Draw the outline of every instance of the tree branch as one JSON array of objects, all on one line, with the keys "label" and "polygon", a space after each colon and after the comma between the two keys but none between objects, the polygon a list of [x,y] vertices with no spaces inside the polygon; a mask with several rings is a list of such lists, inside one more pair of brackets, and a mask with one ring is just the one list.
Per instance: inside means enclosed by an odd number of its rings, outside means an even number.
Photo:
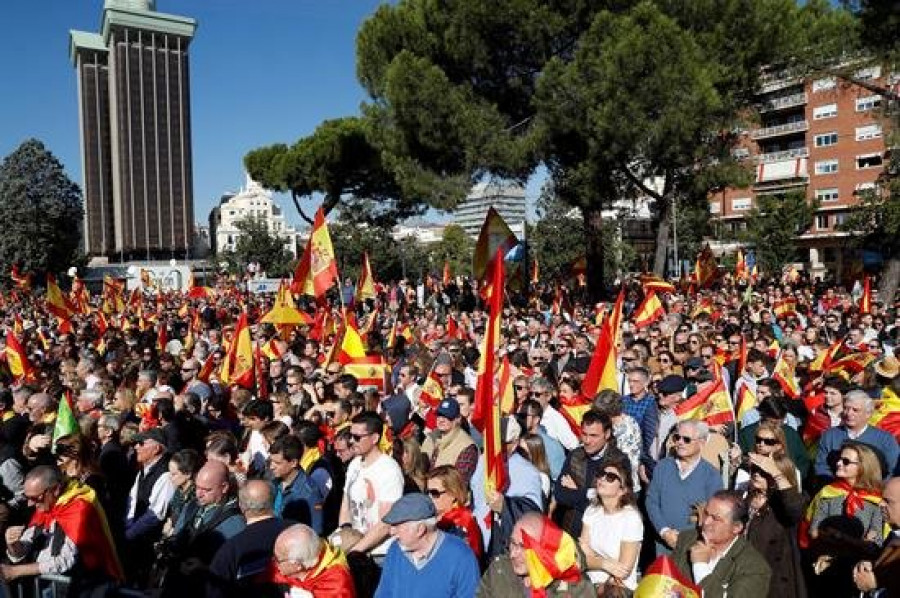
[{"label": "tree branch", "polygon": [[663,194],[657,192],[644,184],[643,180],[631,171],[627,165],[623,165],[622,170],[623,173],[630,182],[641,191],[656,200],[661,202],[666,200]]},{"label": "tree branch", "polygon": [[301,207],[299,201],[298,197],[295,191],[291,189],[291,196],[294,204],[301,218],[305,221],[312,226],[314,223],[313,219],[309,218]]}]

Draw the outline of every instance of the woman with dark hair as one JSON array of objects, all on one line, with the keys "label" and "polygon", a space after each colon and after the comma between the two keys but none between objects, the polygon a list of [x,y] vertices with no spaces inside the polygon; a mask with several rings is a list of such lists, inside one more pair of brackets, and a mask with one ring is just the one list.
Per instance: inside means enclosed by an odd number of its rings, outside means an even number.
[{"label": "woman with dark hair", "polygon": [[[613,426],[612,431],[618,449],[622,451],[628,458],[633,472],[637,472],[639,468],[642,437],[640,427],[635,419],[631,416],[623,413],[622,396],[616,391],[607,389],[600,392],[593,401],[592,408],[605,413],[609,416]],[[635,491],[639,490],[639,481],[635,475]]]},{"label": "woman with dark hair", "polygon": [[93,488],[96,492],[98,497],[105,499],[106,493],[106,486],[105,481],[99,471],[99,467],[94,456],[94,452],[90,442],[80,435],[70,435],[61,436],[57,441],[55,447],[56,463],[61,472],[70,479],[75,479]]},{"label": "woman with dark hair", "polygon": [[185,505],[195,497],[194,478],[202,465],[202,460],[200,455],[192,449],[184,449],[173,454],[170,458],[168,465],[169,472],[175,491],[169,504],[169,509],[166,515],[163,533],[167,536],[171,534]]},{"label": "woman with dark hair", "polygon": [[[765,558],[772,570],[772,579],[779,581],[770,585],[768,597],[805,598],[807,594],[800,553],[797,541],[797,526],[802,518],[806,501],[799,488],[796,468],[782,448],[766,455],[756,451],[749,454],[747,468],[749,475],[745,493],[749,516],[745,531],[748,540]],[[757,431],[758,437],[776,437],[781,428],[764,422]]]},{"label": "woman with dark hair", "polygon": [[644,526],[638,507],[631,470],[627,462],[619,458],[604,458],[600,465],[594,484],[596,499],[586,510],[582,520],[583,524],[579,542],[585,556],[588,576],[598,589],[598,595],[603,595],[608,588],[625,589],[632,592],[637,586],[637,567],[644,530]]},{"label": "woman with dark hair", "polygon": [[531,462],[540,473],[542,489],[545,501],[545,504],[549,504],[551,486],[550,469],[543,440],[539,434],[527,434],[519,440],[519,450],[522,455]]}]

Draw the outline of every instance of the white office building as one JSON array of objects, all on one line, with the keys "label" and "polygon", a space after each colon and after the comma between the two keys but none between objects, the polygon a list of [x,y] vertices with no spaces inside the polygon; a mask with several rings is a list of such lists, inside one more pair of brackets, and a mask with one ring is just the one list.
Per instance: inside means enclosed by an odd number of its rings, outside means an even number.
[{"label": "white office building", "polygon": [[467,234],[474,238],[478,236],[488,211],[491,206],[499,213],[512,231],[520,240],[524,238],[524,225],[526,217],[526,199],[524,186],[516,183],[488,181],[476,184],[466,198],[453,213],[453,222],[463,228]]}]

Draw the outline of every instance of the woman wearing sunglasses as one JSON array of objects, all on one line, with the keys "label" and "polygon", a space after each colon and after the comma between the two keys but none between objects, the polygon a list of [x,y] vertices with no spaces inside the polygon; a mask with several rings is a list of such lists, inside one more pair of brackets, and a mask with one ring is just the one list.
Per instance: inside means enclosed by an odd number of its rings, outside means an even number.
[{"label": "woman wearing sunglasses", "polygon": [[786,448],[787,443],[783,427],[770,420],[762,420],[757,428],[753,440],[753,449],[749,452],[747,457],[743,458],[737,445],[733,445],[731,454],[734,474],[733,488],[738,491],[746,491],[750,485],[754,467],[752,459],[753,454],[778,461],[784,458],[792,464],[793,469],[792,478],[796,487],[800,489],[800,473],[787,454]]},{"label": "woman wearing sunglasses", "polygon": [[482,565],[483,545],[481,531],[468,505],[468,490],[459,471],[452,466],[444,465],[433,468],[427,475],[426,492],[434,503],[438,518],[438,528],[458,536],[467,542],[472,549],[478,561]]},{"label": "woman wearing sunglasses", "polygon": [[806,500],[799,490],[797,469],[784,451],[783,445],[776,447],[768,454],[762,454],[769,449],[759,439],[774,438],[778,435],[772,432],[773,426],[761,426],[757,432],[757,451],[748,455],[747,469],[750,473],[744,493],[749,515],[745,531],[748,540],[764,557],[772,570],[772,578],[780,581],[770,585],[769,598],[805,598],[807,594],[800,552],[796,542],[797,527],[802,518]]},{"label": "woman wearing sunglasses", "polygon": [[604,596],[611,589],[633,591],[637,584],[636,572],[644,528],[640,513],[637,509],[630,466],[626,460],[607,458],[601,463],[594,485],[596,497],[592,505],[587,508],[583,517],[583,526],[579,541],[586,558],[588,576],[597,588],[598,596]]},{"label": "woman wearing sunglasses", "polygon": [[835,480],[817,494],[808,508],[801,526],[800,548],[808,547],[815,571],[810,594],[840,596],[858,595],[852,582],[852,570],[856,563],[876,555],[885,535],[885,523],[881,505],[882,472],[880,460],[872,448],[859,442],[849,441],[842,445],[835,467]]}]

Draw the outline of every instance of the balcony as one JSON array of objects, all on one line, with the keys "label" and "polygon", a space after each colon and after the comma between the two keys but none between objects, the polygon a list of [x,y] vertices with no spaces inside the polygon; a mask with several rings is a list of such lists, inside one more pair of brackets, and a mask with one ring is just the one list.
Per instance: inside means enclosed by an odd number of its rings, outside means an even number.
[{"label": "balcony", "polygon": [[792,122],[774,126],[751,130],[750,135],[751,139],[756,140],[791,134],[808,131],[809,125],[807,120],[800,120]]},{"label": "balcony", "polygon": [[809,155],[809,148],[805,147],[801,147],[782,151],[759,154],[756,157],[757,163],[770,163],[799,158],[807,158]]},{"label": "balcony", "polygon": [[757,167],[757,174],[755,188],[760,189],[769,189],[776,187],[792,186],[806,183],[808,179],[807,159],[803,157],[785,159],[774,162],[762,162]]},{"label": "balcony", "polygon": [[774,98],[762,103],[759,109],[760,112],[768,112],[786,109],[804,105],[808,102],[807,93],[799,93],[790,95]]}]

